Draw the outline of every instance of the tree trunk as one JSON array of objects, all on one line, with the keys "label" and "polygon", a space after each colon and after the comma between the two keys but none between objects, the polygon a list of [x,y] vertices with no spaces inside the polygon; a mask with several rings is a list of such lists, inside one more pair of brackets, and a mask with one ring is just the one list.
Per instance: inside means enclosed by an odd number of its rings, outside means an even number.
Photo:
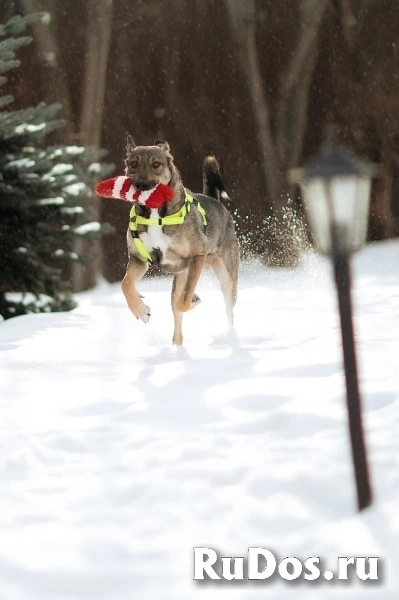
[{"label": "tree trunk", "polygon": [[270,109],[266,95],[263,88],[263,80],[258,58],[256,42],[256,12],[254,0],[248,0],[244,2],[240,0],[226,0],[233,31],[239,50],[239,58],[244,79],[247,83],[256,126],[262,173],[267,196],[274,199],[278,197],[278,191],[281,186],[279,168],[276,158],[275,145],[272,133]]},{"label": "tree trunk", "polygon": [[291,168],[298,166],[302,150],[307,121],[307,113],[309,93],[313,75],[317,61],[318,49],[318,36],[324,15],[328,5],[327,0],[301,0],[300,9],[300,21],[298,25],[299,34],[295,49],[292,54],[292,60],[282,75],[279,93],[279,110],[277,116],[277,130],[276,139],[281,166],[285,173]]},{"label": "tree trunk", "polygon": [[100,148],[104,96],[105,92],[108,58],[111,39],[112,17],[113,0],[87,0],[88,20],[85,65],[85,77],[83,89],[83,101],[80,126],[80,138],[82,145]]},{"label": "tree trunk", "polygon": [[74,128],[73,117],[71,107],[70,92],[65,69],[62,63],[62,52],[60,52],[57,36],[54,25],[54,20],[56,17],[56,4],[57,0],[21,0],[24,12],[27,15],[36,12],[42,12],[47,11],[51,20],[47,23],[36,23],[32,24],[32,32],[34,40],[38,50],[38,55],[40,63],[44,70],[44,76],[41,83],[44,94],[44,100],[49,103],[58,102],[62,103],[62,108],[61,115],[65,122],[65,129],[69,136],[73,136]]},{"label": "tree trunk", "polygon": [[[102,121],[108,59],[111,39],[113,0],[87,0],[88,22],[86,43],[85,70],[83,90],[83,98],[79,136],[80,143],[85,146],[100,148],[101,141]],[[89,248],[87,243],[83,237],[78,243],[81,247],[76,249],[79,254],[89,251],[93,258],[89,266],[84,268],[80,265],[76,265],[73,274],[73,291],[79,291],[95,286],[102,273],[102,250],[100,238]],[[89,221],[100,221],[100,199],[93,194],[87,199],[87,204],[84,208]]]},{"label": "tree trunk", "polygon": [[376,181],[375,194],[373,195],[370,210],[370,218],[369,235],[372,240],[376,240],[387,239],[393,237],[395,233],[395,222],[392,207],[392,174],[391,153],[389,149],[383,149],[381,153],[380,160],[381,169],[380,176]]},{"label": "tree trunk", "polygon": [[317,59],[318,36],[323,17],[328,5],[327,0],[301,0],[299,31],[297,43],[292,53],[292,60],[283,74],[277,104],[279,108],[276,115],[272,114],[264,89],[264,83],[259,62],[256,40],[256,12],[254,0],[243,2],[239,0],[226,0],[234,34],[240,50],[241,68],[247,82],[258,136],[258,143],[264,184],[271,214],[267,220],[265,236],[268,240],[265,261],[267,265],[284,266],[297,264],[304,235],[302,226],[294,209],[290,204],[290,192],[287,180],[287,173],[290,168],[297,165],[301,155],[306,127],[309,91]]}]

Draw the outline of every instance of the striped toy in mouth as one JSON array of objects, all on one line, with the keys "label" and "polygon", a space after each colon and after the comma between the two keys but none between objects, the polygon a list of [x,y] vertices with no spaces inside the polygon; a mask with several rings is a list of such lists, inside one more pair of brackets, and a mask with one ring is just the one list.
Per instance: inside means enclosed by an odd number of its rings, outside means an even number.
[{"label": "striped toy in mouth", "polygon": [[163,204],[172,200],[174,196],[174,190],[167,185],[160,183],[150,190],[140,191],[135,190],[130,178],[125,176],[119,176],[99,182],[95,187],[96,194],[105,198],[112,198],[121,199],[130,202],[137,202],[151,209],[159,209]]}]

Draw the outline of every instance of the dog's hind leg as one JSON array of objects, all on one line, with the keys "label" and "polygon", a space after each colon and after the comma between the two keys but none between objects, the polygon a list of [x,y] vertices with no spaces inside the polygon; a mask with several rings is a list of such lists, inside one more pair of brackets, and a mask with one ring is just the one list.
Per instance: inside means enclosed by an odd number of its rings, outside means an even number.
[{"label": "dog's hind leg", "polygon": [[183,271],[175,274],[173,281],[172,288],[171,300],[172,310],[174,318],[174,330],[172,342],[175,345],[182,345],[183,341],[182,329],[182,325],[183,313],[176,308],[177,302],[181,295],[183,291],[187,276],[187,271]]},{"label": "dog's hind leg", "polygon": [[238,261],[232,260],[228,259],[225,261],[222,257],[216,256],[209,260],[210,265],[220,283],[224,298],[228,322],[230,327],[233,328],[234,322],[233,310],[236,302],[237,296],[238,268]]},{"label": "dog's hind leg", "polygon": [[150,316],[150,308],[143,303],[141,295],[138,292],[135,286],[138,281],[143,277],[148,268],[148,264],[132,256],[130,256],[125,276],[122,282],[122,290],[125,296],[129,308],[136,318],[141,320],[146,323],[149,322]]},{"label": "dog's hind leg", "polygon": [[[176,304],[183,292],[187,277],[187,270],[176,274],[173,280],[171,301],[174,318],[174,331],[172,343],[176,345],[182,345],[183,340],[182,329],[183,312],[177,309]],[[194,308],[200,304],[201,300],[198,295],[194,293],[192,297],[190,309]]]}]

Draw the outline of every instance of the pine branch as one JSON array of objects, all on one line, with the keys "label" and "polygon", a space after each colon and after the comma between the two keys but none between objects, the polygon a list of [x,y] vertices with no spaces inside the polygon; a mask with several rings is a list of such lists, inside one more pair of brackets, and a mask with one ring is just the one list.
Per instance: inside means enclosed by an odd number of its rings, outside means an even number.
[{"label": "pine branch", "polygon": [[9,20],[5,25],[3,29],[6,35],[13,36],[19,35],[24,32],[29,24],[34,23],[40,21],[45,22],[49,22],[50,16],[48,12],[37,12],[24,16],[16,15]]}]

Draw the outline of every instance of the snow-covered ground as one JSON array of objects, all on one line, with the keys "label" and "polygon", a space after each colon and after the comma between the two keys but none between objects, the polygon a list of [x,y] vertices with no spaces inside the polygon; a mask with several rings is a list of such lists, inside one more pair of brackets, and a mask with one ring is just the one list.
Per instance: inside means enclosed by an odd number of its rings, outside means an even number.
[{"label": "snow-covered ground", "polygon": [[[357,516],[348,438],[336,298],[328,262],[309,254],[298,270],[269,270],[254,262],[242,266],[236,315],[237,342],[227,337],[222,297],[211,275],[204,275],[199,290],[203,303],[184,318],[185,346],[179,349],[171,346],[172,320],[169,297],[170,279],[145,279],[139,286],[153,312],[148,326],[136,321],[127,308],[119,285],[102,285],[93,292],[80,295],[80,306],[71,313],[35,315],[16,318],[0,324],[0,600],[193,600],[212,599],[268,600],[349,598],[353,600],[399,598],[399,242],[390,242],[367,247],[354,261],[357,341],[367,436],[375,495],[374,507]],[[197,546],[213,547],[223,556],[245,556],[249,545],[271,549],[277,558],[318,556],[334,572],[339,556],[379,556],[384,565],[380,582],[287,582],[279,578],[258,582],[193,582],[193,548]]]}]

